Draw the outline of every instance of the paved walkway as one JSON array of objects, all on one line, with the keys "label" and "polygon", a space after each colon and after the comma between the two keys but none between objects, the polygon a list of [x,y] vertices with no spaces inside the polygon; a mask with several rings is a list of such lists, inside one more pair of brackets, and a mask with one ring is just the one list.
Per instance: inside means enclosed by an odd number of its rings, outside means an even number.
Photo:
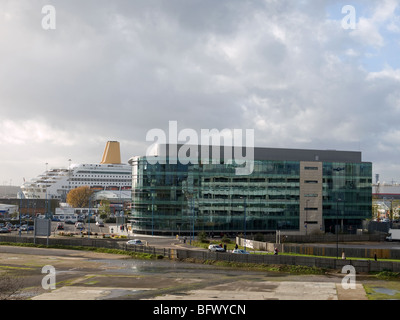
[{"label": "paved walkway", "polygon": [[[367,300],[365,292],[361,284],[357,285],[356,289],[352,289],[344,290],[339,283],[327,282],[275,281],[266,281],[257,283],[241,281],[213,286],[197,290],[191,290],[187,291],[154,296],[146,299],[155,300],[233,300],[237,301],[256,300]],[[133,287],[129,288],[125,287],[98,287],[92,288],[85,286],[80,286],[78,282],[76,285],[67,286],[33,297],[32,300],[91,300],[117,298],[132,295],[138,292],[148,291],[150,293],[154,288],[140,287],[142,288]]]}]

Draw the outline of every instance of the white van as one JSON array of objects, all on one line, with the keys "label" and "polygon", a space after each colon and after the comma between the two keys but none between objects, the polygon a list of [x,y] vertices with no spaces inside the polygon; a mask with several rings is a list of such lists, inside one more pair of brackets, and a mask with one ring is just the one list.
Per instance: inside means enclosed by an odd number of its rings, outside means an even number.
[{"label": "white van", "polygon": [[76,222],[75,224],[75,228],[79,229],[83,229],[84,227],[82,222]]}]

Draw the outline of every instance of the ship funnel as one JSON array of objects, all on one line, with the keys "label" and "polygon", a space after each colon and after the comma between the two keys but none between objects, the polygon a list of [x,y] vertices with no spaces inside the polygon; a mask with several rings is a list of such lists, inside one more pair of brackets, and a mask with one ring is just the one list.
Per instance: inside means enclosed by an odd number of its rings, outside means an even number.
[{"label": "ship funnel", "polygon": [[105,148],[102,159],[100,163],[101,164],[121,164],[120,145],[118,141],[108,141]]}]

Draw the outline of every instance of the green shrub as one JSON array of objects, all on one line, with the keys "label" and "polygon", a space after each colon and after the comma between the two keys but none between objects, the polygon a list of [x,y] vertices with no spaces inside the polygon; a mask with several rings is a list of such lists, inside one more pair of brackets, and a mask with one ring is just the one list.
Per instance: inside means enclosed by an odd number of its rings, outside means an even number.
[{"label": "green shrub", "polygon": [[209,243],[209,239],[208,241],[206,232],[203,231],[199,233],[198,232],[197,239],[198,237],[198,241],[200,241],[202,243]]},{"label": "green shrub", "polygon": [[224,235],[221,240],[222,242],[228,244],[232,242],[230,238],[225,235]]}]

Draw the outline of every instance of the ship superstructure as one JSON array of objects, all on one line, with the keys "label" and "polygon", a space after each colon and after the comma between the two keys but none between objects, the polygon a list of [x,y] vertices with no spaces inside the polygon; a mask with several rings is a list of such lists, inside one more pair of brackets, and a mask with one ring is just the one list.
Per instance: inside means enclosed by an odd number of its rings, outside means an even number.
[{"label": "ship superstructure", "polygon": [[65,201],[67,193],[73,189],[82,186],[88,186],[95,190],[112,190],[119,191],[131,189],[132,179],[131,180],[132,173],[130,164],[120,164],[120,155],[119,142],[115,141],[108,141],[103,156],[102,161],[98,164],[70,164],[68,168],[56,168],[50,169],[30,181],[25,182],[21,187],[24,197],[30,199],[57,199]]}]

